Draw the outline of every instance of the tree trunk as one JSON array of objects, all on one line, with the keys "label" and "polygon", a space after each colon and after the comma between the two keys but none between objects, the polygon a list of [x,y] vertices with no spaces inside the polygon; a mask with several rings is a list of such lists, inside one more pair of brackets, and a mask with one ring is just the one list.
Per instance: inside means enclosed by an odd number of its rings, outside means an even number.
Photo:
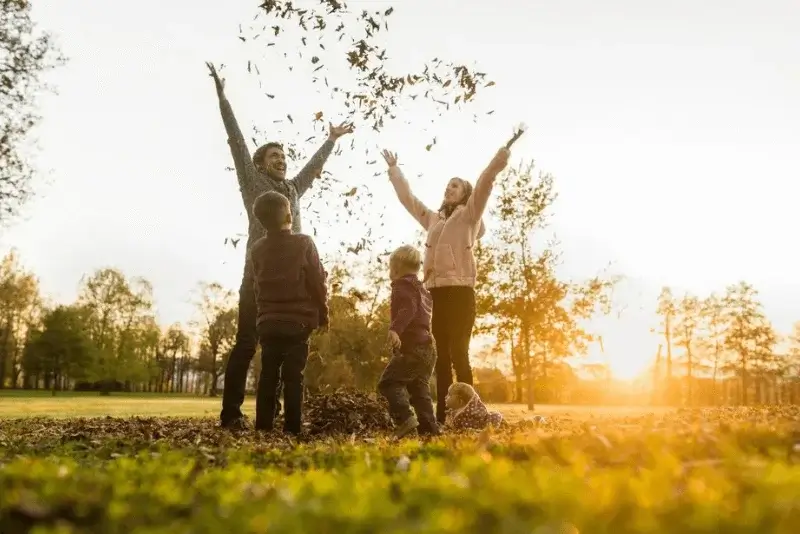
[{"label": "tree trunk", "polygon": [[536,386],[535,375],[536,371],[535,366],[535,362],[531,356],[530,345],[530,335],[528,325],[523,325],[523,353],[526,362],[528,382],[527,393],[527,408],[529,411],[533,411],[535,407],[535,384]]},{"label": "tree trunk", "polygon": [[741,356],[740,372],[741,374],[740,380],[741,384],[741,391],[740,393],[741,405],[746,406],[748,405],[748,379],[746,365],[746,358],[743,356]]},{"label": "tree trunk", "polygon": [[665,330],[666,356],[666,387],[667,403],[670,404],[673,402],[672,395],[672,363],[671,340],[671,317],[668,313],[665,318]]},{"label": "tree trunk", "polygon": [[693,364],[692,357],[691,348],[687,342],[687,364],[688,386],[687,394],[688,400],[688,406],[693,406]]},{"label": "tree trunk", "polygon": [[712,406],[718,406],[717,391],[717,384],[718,362],[718,358],[715,357],[712,375]]},{"label": "tree trunk", "polygon": [[653,371],[653,383],[651,404],[660,405],[661,403],[660,393],[661,389],[660,377],[661,361],[662,357],[661,356],[663,345],[659,344]]}]

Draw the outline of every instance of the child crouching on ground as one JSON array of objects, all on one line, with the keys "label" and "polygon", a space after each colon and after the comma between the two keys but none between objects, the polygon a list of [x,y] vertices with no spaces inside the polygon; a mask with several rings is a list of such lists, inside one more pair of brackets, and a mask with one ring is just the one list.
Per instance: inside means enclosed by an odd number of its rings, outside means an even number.
[{"label": "child crouching on ground", "polygon": [[388,341],[392,350],[392,356],[379,381],[378,392],[388,400],[390,413],[395,425],[395,435],[399,438],[407,435],[416,429],[420,435],[437,435],[441,433],[435,418],[429,384],[436,360],[436,352],[431,331],[431,320],[432,300],[430,294],[424,287],[418,276],[422,261],[420,253],[414,247],[406,245],[397,249],[390,255],[389,263],[392,292],[390,297],[391,319],[388,335]]},{"label": "child crouching on ground", "polygon": [[314,329],[327,327],[328,317],[326,278],[314,241],[308,235],[292,233],[292,217],[288,198],[276,192],[268,192],[259,196],[254,203],[253,214],[265,230],[265,236],[255,242],[250,251],[250,261],[254,280],[257,311],[257,329],[262,351],[262,368],[257,392],[255,429],[260,430],[273,430],[278,381],[282,379],[285,409],[284,432],[297,435],[301,433],[304,371],[308,356],[308,339]]},{"label": "child crouching on ground", "polygon": [[446,399],[446,405],[451,416],[448,422],[448,427],[458,430],[471,429],[482,429],[490,425],[498,428],[503,420],[502,414],[494,411],[489,411],[474,388],[466,383],[456,382],[449,387]]}]

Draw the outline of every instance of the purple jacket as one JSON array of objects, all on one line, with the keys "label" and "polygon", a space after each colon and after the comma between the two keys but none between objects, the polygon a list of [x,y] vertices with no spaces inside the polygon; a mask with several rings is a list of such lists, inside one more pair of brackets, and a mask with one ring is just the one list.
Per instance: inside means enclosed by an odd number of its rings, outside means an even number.
[{"label": "purple jacket", "polygon": [[415,345],[426,344],[432,342],[431,325],[432,298],[416,275],[408,275],[393,281],[391,285],[392,289],[390,300],[391,318],[390,329],[399,335],[401,342],[401,349]]}]

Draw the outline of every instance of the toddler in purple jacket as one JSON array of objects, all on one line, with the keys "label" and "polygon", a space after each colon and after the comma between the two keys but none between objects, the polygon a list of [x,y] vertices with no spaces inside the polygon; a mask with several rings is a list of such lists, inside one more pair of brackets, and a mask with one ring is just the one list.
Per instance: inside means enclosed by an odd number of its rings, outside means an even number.
[{"label": "toddler in purple jacket", "polygon": [[420,435],[437,435],[441,433],[435,418],[429,385],[436,359],[436,352],[431,331],[431,320],[432,300],[430,294],[424,287],[418,276],[422,261],[420,252],[412,246],[406,245],[398,248],[390,255],[389,264],[392,291],[390,299],[391,320],[387,339],[392,350],[392,356],[379,381],[378,390],[388,401],[390,413],[395,425],[395,435],[399,438],[417,430]]}]

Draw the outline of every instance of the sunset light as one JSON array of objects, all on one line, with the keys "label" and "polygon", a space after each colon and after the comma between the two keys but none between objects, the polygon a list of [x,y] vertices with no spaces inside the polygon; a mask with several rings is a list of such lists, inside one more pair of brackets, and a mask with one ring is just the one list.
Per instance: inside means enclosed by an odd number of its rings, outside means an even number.
[{"label": "sunset light", "polygon": [[795,534],[800,520],[800,263],[792,237],[800,222],[800,2],[517,0],[235,0],[208,2],[142,0],[131,5],[93,0],[0,0],[0,528],[0,532],[501,534],[712,533]]}]

